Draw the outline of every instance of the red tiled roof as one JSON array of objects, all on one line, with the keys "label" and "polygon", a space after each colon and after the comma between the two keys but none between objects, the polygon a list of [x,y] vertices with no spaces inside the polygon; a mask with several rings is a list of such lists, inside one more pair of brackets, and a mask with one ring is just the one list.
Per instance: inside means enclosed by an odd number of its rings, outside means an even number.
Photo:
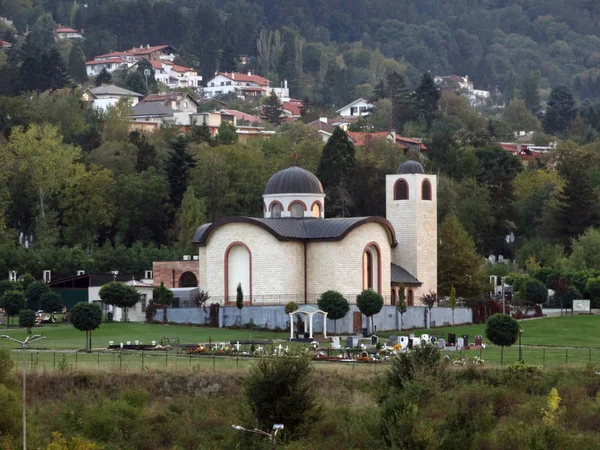
[{"label": "red tiled roof", "polygon": [[260,117],[245,113],[237,110],[233,110],[221,109],[220,112],[225,114],[234,116],[237,120],[244,120],[253,123],[253,122],[262,123],[262,119]]},{"label": "red tiled roof", "polygon": [[386,131],[382,132],[374,132],[370,133],[364,132],[352,132],[348,131],[347,134],[352,141],[353,141],[356,146],[365,146],[366,141],[370,140],[381,139],[385,139],[390,133]]},{"label": "red tiled roof", "polygon": [[[404,143],[408,143],[416,145],[418,145],[420,150],[427,150],[427,147],[419,140],[408,138],[406,138],[402,136],[396,135],[396,143],[400,144]],[[403,145],[404,148],[408,148],[407,147]]]},{"label": "red tiled roof", "polygon": [[80,33],[80,32],[72,28],[66,27],[61,27],[56,30],[56,33]]},{"label": "red tiled roof", "polygon": [[102,58],[106,58],[124,56],[133,56],[129,53],[125,52],[114,51],[106,54],[96,56],[95,59]]},{"label": "red tiled roof", "polygon": [[261,76],[253,74],[249,75],[244,73],[239,73],[217,72],[221,75],[233,80],[238,81],[249,82],[253,82],[261,86],[265,86],[270,85],[271,81]]},{"label": "red tiled roof", "polygon": [[153,60],[149,61],[154,69],[159,69],[159,70],[163,69],[163,61],[157,60]]},{"label": "red tiled roof", "polygon": [[317,130],[323,131],[327,133],[332,134],[334,131],[335,127],[329,123],[327,122],[323,122],[319,119],[309,123],[308,125],[313,128]]},{"label": "red tiled roof", "polygon": [[126,62],[119,58],[110,58],[106,60],[95,60],[89,61],[84,64],[88,65],[99,65],[117,63],[122,63]]},{"label": "red tiled roof", "polygon": [[127,50],[127,54],[128,53],[135,55],[144,55],[152,53],[158,51],[163,50],[171,47],[168,45],[160,45],[156,46],[144,47],[141,48],[137,47]]},{"label": "red tiled roof", "polygon": [[294,102],[286,102],[284,103],[283,104],[283,109],[291,113],[292,116],[300,116],[301,114],[302,103]]},{"label": "red tiled roof", "polygon": [[193,72],[194,70],[193,68],[189,68],[182,66],[173,64],[169,64],[172,66],[172,70],[183,73],[188,72]]}]

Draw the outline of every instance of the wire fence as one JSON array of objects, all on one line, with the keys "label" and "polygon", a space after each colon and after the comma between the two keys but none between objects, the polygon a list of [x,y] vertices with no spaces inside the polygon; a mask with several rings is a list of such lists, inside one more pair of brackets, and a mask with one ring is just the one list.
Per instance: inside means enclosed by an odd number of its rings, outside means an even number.
[{"label": "wire fence", "polygon": [[[218,351],[190,354],[182,350],[158,351],[97,351],[91,352],[28,350],[24,352],[28,371],[59,371],[66,372],[76,370],[124,371],[171,370],[177,371],[222,370],[244,370],[250,368],[259,357],[270,357],[278,353],[277,347],[268,345],[262,355],[251,355],[244,351],[224,354]],[[518,346],[504,348],[503,365],[508,365],[523,360],[526,364],[544,367],[563,366],[589,366],[600,367],[600,348],[590,348],[522,347],[520,355]],[[383,366],[389,363],[392,355],[357,349],[322,349],[314,353],[314,364],[357,365],[368,365]],[[499,366],[502,362],[500,346],[476,349],[464,349],[459,351],[441,350],[442,357],[455,365],[472,365]],[[11,357],[17,369],[21,367],[23,353],[20,349],[11,352]]]}]

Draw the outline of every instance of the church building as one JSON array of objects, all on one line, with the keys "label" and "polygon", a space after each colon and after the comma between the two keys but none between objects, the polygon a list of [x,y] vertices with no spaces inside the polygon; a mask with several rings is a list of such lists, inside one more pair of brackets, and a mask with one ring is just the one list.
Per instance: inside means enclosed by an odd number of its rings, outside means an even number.
[{"label": "church building", "polygon": [[299,304],[316,302],[320,295],[327,290],[337,290],[351,302],[365,289],[373,289],[383,296],[386,304],[396,304],[399,284],[405,284],[407,306],[419,305],[421,294],[437,290],[437,181],[435,175],[425,174],[422,165],[415,161],[408,161],[400,165],[396,174],[386,176],[386,217],[350,217],[325,219],[326,198],[321,183],[314,174],[295,165],[277,172],[269,179],[264,192],[264,217],[227,217],[199,227],[194,236],[194,244],[199,247],[199,288],[210,293],[211,301],[232,306],[236,301],[237,286],[241,284],[245,305],[284,304],[292,300]]}]

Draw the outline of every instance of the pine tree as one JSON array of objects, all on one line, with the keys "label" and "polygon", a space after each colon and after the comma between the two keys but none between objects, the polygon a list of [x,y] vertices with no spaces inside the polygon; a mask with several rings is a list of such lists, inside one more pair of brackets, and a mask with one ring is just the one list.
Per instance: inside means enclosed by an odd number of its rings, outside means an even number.
[{"label": "pine tree", "polygon": [[72,47],[71,51],[69,55],[68,66],[68,73],[73,80],[80,83],[84,83],[88,81],[88,76],[86,70],[85,61],[85,57],[81,48],[76,42]]},{"label": "pine tree", "polygon": [[49,52],[42,57],[42,63],[46,77],[47,88],[52,90],[61,89],[71,84],[73,81],[69,75],[63,60],[59,52],[56,48],[51,48]]},{"label": "pine tree", "polygon": [[195,195],[193,187],[189,186],[186,190],[182,200],[178,221],[179,228],[179,232],[177,241],[179,250],[184,254],[188,254],[193,251],[193,247],[192,242],[195,231],[201,225],[206,222],[206,200],[203,198],[199,199]]},{"label": "pine tree", "polygon": [[569,88],[563,85],[558,85],[552,89],[548,103],[548,107],[543,120],[543,127],[545,133],[557,136],[564,136],[571,125],[577,114],[576,103],[574,98]]},{"label": "pine tree", "polygon": [[513,98],[514,98],[516,85],[516,74],[514,70],[510,70],[506,75],[504,83],[504,89],[503,93],[504,105],[508,105]]},{"label": "pine tree", "polygon": [[382,79],[375,87],[373,91],[373,93],[370,99],[371,102],[375,102],[382,99],[387,97],[387,88],[384,81]]},{"label": "pine tree", "polygon": [[137,148],[136,172],[142,172],[147,170],[152,166],[156,166],[157,149],[149,141],[146,134],[136,130],[135,130],[130,133],[129,139]]},{"label": "pine tree", "polygon": [[151,63],[147,59],[143,58],[137,63],[137,68],[134,70],[142,76],[146,90],[149,94],[151,92],[156,93],[158,89],[158,85],[155,76],[155,71]]},{"label": "pine tree", "polygon": [[145,96],[148,95],[148,91],[144,77],[138,70],[133,70],[128,73],[125,79],[124,86],[127,89]]},{"label": "pine tree", "polygon": [[540,109],[540,104],[539,83],[540,75],[539,71],[533,71],[528,74],[523,81],[522,96],[528,109],[534,114],[538,113]]},{"label": "pine tree", "polygon": [[219,70],[225,72],[236,72],[236,64],[235,49],[230,40],[228,40],[223,47],[221,52],[220,59]]},{"label": "pine tree", "polygon": [[356,163],[355,148],[344,131],[338,127],[334,131],[325,146],[318,166],[317,175],[321,181],[329,199],[328,215],[345,217],[350,214],[351,199],[349,192],[352,181]]},{"label": "pine tree", "polygon": [[441,97],[441,93],[434,80],[428,72],[425,72],[422,76],[420,85],[415,94],[415,101],[417,110],[420,116],[423,117],[427,124],[427,128],[429,129],[434,119],[437,108],[438,102]]},{"label": "pine tree", "polygon": [[187,188],[189,172],[196,165],[193,157],[187,150],[187,144],[184,136],[180,135],[172,142],[171,146],[170,157],[167,166],[167,175],[169,183],[171,187],[171,199],[172,205],[176,210],[181,205],[183,196]]},{"label": "pine tree", "polygon": [[273,91],[270,96],[266,100],[262,110],[261,117],[263,120],[275,126],[281,125],[282,120],[283,108],[278,96]]},{"label": "pine tree", "polygon": [[110,74],[106,68],[107,67],[103,67],[102,69],[96,77],[95,80],[95,86],[100,86],[104,84],[112,84],[113,82],[111,74]]},{"label": "pine tree", "polygon": [[396,72],[391,72],[387,78],[387,84],[388,96],[392,103],[392,107],[390,121],[390,128],[399,131],[401,131],[404,124],[410,115],[411,102],[409,93],[405,83],[404,77]]}]

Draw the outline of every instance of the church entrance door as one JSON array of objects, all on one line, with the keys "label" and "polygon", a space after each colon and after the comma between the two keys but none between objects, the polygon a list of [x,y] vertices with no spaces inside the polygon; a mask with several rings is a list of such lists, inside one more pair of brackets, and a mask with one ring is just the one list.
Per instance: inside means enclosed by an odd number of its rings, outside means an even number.
[{"label": "church entrance door", "polygon": [[353,333],[356,334],[361,334],[362,332],[362,313],[360,312],[354,312],[353,315]]}]

